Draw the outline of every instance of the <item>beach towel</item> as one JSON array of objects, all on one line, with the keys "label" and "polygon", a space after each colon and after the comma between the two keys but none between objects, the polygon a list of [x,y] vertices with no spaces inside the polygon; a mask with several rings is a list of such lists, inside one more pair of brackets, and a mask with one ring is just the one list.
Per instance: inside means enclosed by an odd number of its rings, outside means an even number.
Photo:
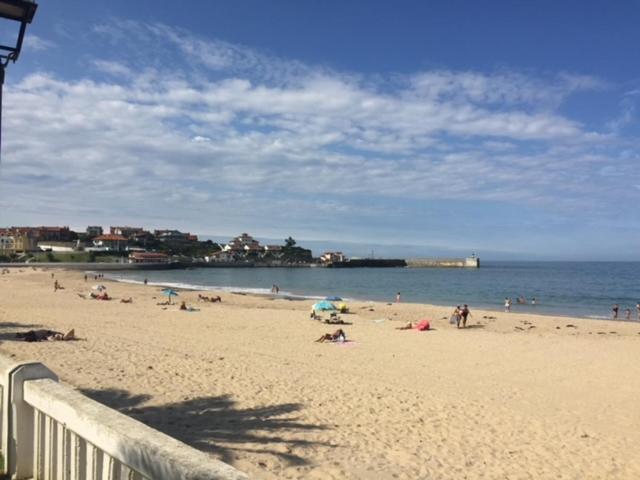
[{"label": "beach towel", "polygon": [[424,319],[419,322],[418,323],[415,327],[416,330],[421,331],[425,331],[430,329],[430,324],[429,320]]}]

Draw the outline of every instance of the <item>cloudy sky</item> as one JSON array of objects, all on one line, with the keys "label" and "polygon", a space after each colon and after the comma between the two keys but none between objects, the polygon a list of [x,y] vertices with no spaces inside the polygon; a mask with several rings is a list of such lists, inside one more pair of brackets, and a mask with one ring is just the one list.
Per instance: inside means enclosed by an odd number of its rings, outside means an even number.
[{"label": "cloudy sky", "polygon": [[[156,228],[175,227],[203,235],[230,237],[246,231],[260,238],[330,239],[356,254],[374,247],[383,253],[464,254],[474,251],[486,258],[557,259],[640,259],[640,1],[611,2],[339,1],[208,1],[42,0],[18,62],[9,66],[4,90],[0,174],[0,225],[61,224],[83,229],[89,224],[125,224]],[[6,43],[11,32],[5,22],[0,30]]]}]

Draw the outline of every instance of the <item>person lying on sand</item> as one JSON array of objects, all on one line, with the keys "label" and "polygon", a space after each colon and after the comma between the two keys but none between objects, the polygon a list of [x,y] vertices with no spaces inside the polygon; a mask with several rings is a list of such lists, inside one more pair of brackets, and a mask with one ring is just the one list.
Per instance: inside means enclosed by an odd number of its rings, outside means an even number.
[{"label": "person lying on sand", "polygon": [[346,342],[346,334],[341,328],[332,333],[328,333],[323,335],[315,341],[320,343],[327,342]]},{"label": "person lying on sand", "polygon": [[414,327],[412,322],[406,322],[408,323],[403,326],[399,327],[396,327],[396,329],[401,330],[409,330],[414,328]]},{"label": "person lying on sand", "polygon": [[16,333],[16,337],[22,339],[27,342],[37,342],[47,340],[67,341],[72,340],[76,340],[74,328],[65,334],[50,330],[46,330],[42,329],[40,330],[30,330],[26,332],[20,332]]},{"label": "person lying on sand", "polygon": [[222,300],[220,296],[210,297],[200,294],[198,294],[198,301],[202,301],[214,303],[218,302],[222,302]]},{"label": "person lying on sand", "polygon": [[336,316],[332,315],[329,319],[324,319],[323,323],[328,324],[348,325],[349,325],[352,323],[346,322],[342,319]]}]

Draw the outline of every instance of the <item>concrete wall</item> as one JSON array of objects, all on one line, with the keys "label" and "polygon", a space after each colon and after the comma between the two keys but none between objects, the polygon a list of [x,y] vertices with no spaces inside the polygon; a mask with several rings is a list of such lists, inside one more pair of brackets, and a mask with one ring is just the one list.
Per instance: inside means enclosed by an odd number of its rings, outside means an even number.
[{"label": "concrete wall", "polygon": [[435,259],[427,258],[422,258],[406,259],[407,267],[416,268],[478,268],[480,264],[479,262],[479,258],[475,257],[470,257],[466,258],[433,258]]},{"label": "concrete wall", "polygon": [[0,356],[0,387],[2,398],[0,417],[1,449],[5,461],[0,476],[6,475],[13,480],[31,479],[72,480],[119,480],[123,479],[138,480],[248,480],[247,475],[205,453],[192,448],[135,420],[90,399],[71,387],[58,383],[56,375],[38,362],[15,363],[10,359]]}]

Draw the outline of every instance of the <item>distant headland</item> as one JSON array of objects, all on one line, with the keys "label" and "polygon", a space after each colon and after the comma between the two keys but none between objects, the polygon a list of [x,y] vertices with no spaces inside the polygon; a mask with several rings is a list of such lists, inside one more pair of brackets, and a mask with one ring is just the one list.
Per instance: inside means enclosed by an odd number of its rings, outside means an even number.
[{"label": "distant headland", "polygon": [[110,226],[108,232],[100,226],[89,226],[82,232],[72,230],[67,226],[13,226],[0,229],[0,264],[46,264],[68,268],[75,268],[120,269],[206,267],[317,267],[340,268],[377,267],[411,267],[415,268],[436,267],[467,267],[478,268],[480,264],[479,258],[474,254],[467,258],[453,259],[424,258],[412,259],[349,258],[340,251],[326,251],[316,258],[310,249],[302,247],[290,236],[280,244],[263,244],[247,233],[242,233],[226,243],[220,243],[209,240],[202,241],[194,234],[173,229],[161,229],[147,230],[142,227],[120,226]]}]

